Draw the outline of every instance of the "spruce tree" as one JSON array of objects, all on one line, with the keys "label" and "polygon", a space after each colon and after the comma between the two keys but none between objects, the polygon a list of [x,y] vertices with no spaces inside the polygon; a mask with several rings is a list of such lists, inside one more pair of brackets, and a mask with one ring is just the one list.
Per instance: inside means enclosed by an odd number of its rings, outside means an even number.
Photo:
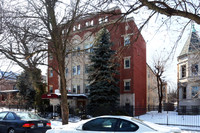
[{"label": "spruce tree", "polygon": [[94,116],[103,115],[113,114],[119,104],[119,92],[118,81],[116,77],[119,73],[118,74],[117,68],[119,65],[115,61],[115,51],[111,49],[112,44],[113,45],[110,41],[110,37],[109,33],[106,29],[102,29],[97,37],[96,41],[93,47],[93,52],[90,56],[91,65],[89,67],[89,73],[88,80],[90,85],[90,89],[88,109],[89,113]]},{"label": "spruce tree", "polygon": [[31,82],[30,78],[29,73],[28,74],[25,70],[18,78],[16,87],[21,91],[19,93],[23,99],[28,107],[33,107],[34,105],[35,99],[35,95],[36,93]]}]

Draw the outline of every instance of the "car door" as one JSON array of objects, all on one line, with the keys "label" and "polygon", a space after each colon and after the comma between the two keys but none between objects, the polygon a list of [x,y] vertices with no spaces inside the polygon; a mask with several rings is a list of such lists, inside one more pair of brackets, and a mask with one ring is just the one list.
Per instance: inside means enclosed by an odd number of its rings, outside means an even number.
[{"label": "car door", "polygon": [[5,128],[3,129],[7,131],[10,127],[15,128],[17,123],[15,116],[13,113],[9,112],[5,117],[4,120],[4,122]]},{"label": "car door", "polygon": [[98,119],[94,119],[88,122],[87,122],[84,124],[83,125],[81,129],[82,130],[77,130],[77,132],[84,133],[114,133],[115,128],[117,121],[117,119],[113,118],[96,118]]},{"label": "car door", "polygon": [[5,133],[7,131],[3,130],[3,129],[7,128],[6,127],[4,120],[4,119],[8,112],[0,112],[0,133]]}]

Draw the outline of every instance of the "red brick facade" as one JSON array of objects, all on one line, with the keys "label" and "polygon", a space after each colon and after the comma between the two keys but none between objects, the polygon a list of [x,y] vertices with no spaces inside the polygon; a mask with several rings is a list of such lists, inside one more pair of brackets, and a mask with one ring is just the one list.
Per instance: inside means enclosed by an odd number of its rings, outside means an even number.
[{"label": "red brick facade", "polygon": [[[80,29],[73,32],[73,36],[78,35],[83,40],[85,33],[89,31],[95,35],[102,27],[106,27],[110,33],[111,37],[111,40],[114,44],[113,49],[117,51],[118,60],[120,64],[120,69],[119,67],[120,75],[119,77],[120,81],[119,85],[120,87],[120,103],[123,107],[127,104],[137,108],[137,107],[144,108],[146,107],[146,44],[141,34],[140,34],[136,25],[132,17],[126,20],[121,20],[116,23],[115,21],[120,19],[121,17],[120,15],[116,15],[112,16],[108,14],[102,14],[91,17],[87,17],[77,22],[78,26],[80,23]],[[53,71],[53,77],[50,77],[49,68],[48,70],[48,91],[51,84],[53,87],[53,93],[57,89],[59,89],[58,75]],[[130,63],[130,67],[126,68],[125,69],[124,65],[126,58]],[[99,24],[99,18],[107,18],[106,22]],[[125,37],[129,37],[130,43],[128,41],[128,45],[124,46],[125,41]],[[130,85],[126,90],[125,88],[125,81],[129,81]],[[56,65],[55,61],[49,59],[47,63]],[[146,112],[139,112],[135,109],[135,115],[142,114]],[[86,26],[86,22],[92,22],[92,26]],[[119,13],[121,12],[119,8],[114,11]],[[128,97],[131,96],[131,98]]]}]

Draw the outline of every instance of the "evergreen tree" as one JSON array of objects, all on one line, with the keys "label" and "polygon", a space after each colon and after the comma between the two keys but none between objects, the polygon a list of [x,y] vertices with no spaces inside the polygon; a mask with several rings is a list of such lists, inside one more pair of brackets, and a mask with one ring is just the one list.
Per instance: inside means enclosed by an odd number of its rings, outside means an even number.
[{"label": "evergreen tree", "polygon": [[[19,94],[27,107],[29,108],[33,108],[38,107],[36,108],[38,112],[43,113],[45,112],[49,105],[49,104],[48,100],[44,99],[41,98],[43,93],[44,95],[45,93],[45,84],[41,82],[41,73],[39,70],[37,74],[35,71],[35,75],[30,75],[33,74],[28,71],[24,71],[18,78],[16,87],[20,90]],[[38,86],[36,87],[40,89],[35,90],[34,88],[33,77],[36,79],[38,79],[37,85]]]},{"label": "evergreen tree", "polygon": [[30,78],[29,74],[27,72],[23,72],[18,78],[16,87],[21,91],[19,93],[20,95],[23,99],[28,107],[33,107],[35,100],[35,93],[36,93],[33,86],[31,81]]},{"label": "evergreen tree", "polygon": [[88,110],[91,115],[95,116],[109,114],[113,114],[119,104],[119,92],[118,81],[116,77],[119,74],[117,70],[118,65],[115,61],[115,51],[112,50],[111,47],[113,45],[110,41],[110,37],[109,33],[106,29],[102,29],[99,33],[99,34],[93,48],[93,52],[90,56],[91,65],[89,67],[89,73],[88,80],[90,84],[90,89]]}]

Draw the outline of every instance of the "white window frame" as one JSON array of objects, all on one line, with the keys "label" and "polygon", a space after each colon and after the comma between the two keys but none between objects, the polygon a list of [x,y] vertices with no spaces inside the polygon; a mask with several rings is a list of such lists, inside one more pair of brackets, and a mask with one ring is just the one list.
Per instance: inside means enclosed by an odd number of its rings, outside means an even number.
[{"label": "white window frame", "polygon": [[130,35],[126,35],[125,37],[124,35],[124,46],[130,45]]},{"label": "white window frame", "polygon": [[[131,65],[131,60],[129,59],[131,59],[130,55],[129,57],[125,57],[124,60],[124,69],[130,69]],[[129,61],[129,66],[126,66],[126,61]]]},{"label": "white window frame", "polygon": [[[187,66],[188,65],[184,64],[182,65],[181,66],[181,70],[180,68],[181,72],[180,70],[181,76],[180,74],[181,77],[179,78],[185,78],[187,77],[187,70],[186,72],[187,68]],[[185,76],[183,77],[183,73],[182,75],[183,71],[182,69],[183,67],[184,65],[185,67]]]},{"label": "white window frame", "polygon": [[[124,91],[130,91],[131,89],[131,79],[124,79]],[[129,90],[126,90],[126,83],[129,83]]]}]

